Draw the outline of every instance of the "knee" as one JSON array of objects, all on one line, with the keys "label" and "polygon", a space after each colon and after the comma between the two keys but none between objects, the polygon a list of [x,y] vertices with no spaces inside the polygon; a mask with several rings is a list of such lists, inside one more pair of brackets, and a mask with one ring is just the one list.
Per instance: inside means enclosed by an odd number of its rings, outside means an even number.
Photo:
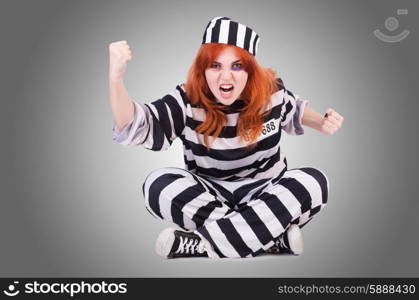
[{"label": "knee", "polygon": [[166,167],[157,169],[148,174],[142,186],[142,191],[144,198],[146,208],[157,216],[162,217],[161,215],[160,208],[161,194],[165,187],[172,183],[177,179],[185,177],[184,171],[187,171],[179,168],[169,167]]},{"label": "knee", "polygon": [[328,178],[324,172],[318,168],[306,167],[307,168],[303,168],[303,171],[311,175],[315,180],[320,188],[321,196],[321,202],[323,206],[327,204],[328,200],[329,190],[329,182]]}]

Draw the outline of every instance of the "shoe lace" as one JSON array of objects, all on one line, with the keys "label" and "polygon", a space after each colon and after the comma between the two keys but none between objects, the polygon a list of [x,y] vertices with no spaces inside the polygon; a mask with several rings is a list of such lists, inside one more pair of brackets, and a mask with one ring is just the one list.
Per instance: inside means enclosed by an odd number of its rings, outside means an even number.
[{"label": "shoe lace", "polygon": [[180,242],[178,248],[175,253],[188,254],[203,253],[205,252],[204,245],[200,240],[192,238],[184,237],[180,236]]},{"label": "shoe lace", "polygon": [[278,241],[277,246],[280,248],[285,249],[283,248],[287,249],[289,248],[286,244],[283,237],[281,237]]}]

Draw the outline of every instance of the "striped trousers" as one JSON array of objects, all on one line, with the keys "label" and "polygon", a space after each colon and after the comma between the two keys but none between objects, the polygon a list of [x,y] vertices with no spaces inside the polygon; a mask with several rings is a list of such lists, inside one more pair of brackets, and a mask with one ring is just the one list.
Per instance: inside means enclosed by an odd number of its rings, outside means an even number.
[{"label": "striped trousers", "polygon": [[257,256],[274,245],[275,241],[286,231],[290,224],[297,224],[301,227],[311,220],[313,216],[326,206],[328,197],[329,186],[327,177],[318,169],[307,167],[287,170],[279,178],[261,179],[245,179],[241,181],[232,182],[210,179],[193,173],[185,169],[173,167],[167,167],[154,170],[146,178],[142,188],[147,210],[155,217],[174,223],[186,230],[193,231],[205,239],[212,246],[212,250],[208,251],[211,257],[226,257],[233,258]]}]

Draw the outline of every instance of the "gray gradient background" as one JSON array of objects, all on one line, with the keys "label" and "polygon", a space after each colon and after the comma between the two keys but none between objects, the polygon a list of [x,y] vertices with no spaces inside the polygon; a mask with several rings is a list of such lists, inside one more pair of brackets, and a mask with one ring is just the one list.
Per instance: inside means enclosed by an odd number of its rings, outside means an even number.
[{"label": "gray gradient background", "polygon": [[[307,1],[2,1],[0,11],[1,49],[1,141],[0,276],[55,276],[214,277],[419,276],[418,206],[417,183],[418,163],[418,98],[416,90],[418,79],[418,1],[344,1],[318,0]],[[321,112],[332,106],[346,118],[344,126],[335,136],[325,136],[309,128],[303,137],[285,136],[282,142],[290,167],[310,165],[326,171],[331,185],[329,205],[303,230],[306,249],[301,257],[280,256],[250,259],[213,261],[204,259],[163,260],[154,253],[154,242],[159,232],[169,225],[150,216],[144,207],[141,186],[147,174],[156,168],[171,166],[183,167],[182,146],[179,140],[166,152],[153,152],[140,147],[124,147],[112,141],[107,79],[109,42],[126,39],[134,53],[126,74],[126,85],[133,100],[148,102],[161,97],[183,81],[199,46],[204,28],[211,18],[220,15],[229,16],[255,29],[262,36],[257,60],[264,66],[274,68],[292,91],[311,101],[312,107]],[[400,21],[399,31],[409,29],[412,33],[399,44],[385,44],[371,33],[378,28],[385,33],[384,20],[392,15]],[[408,16],[396,16],[397,8],[409,9]]]}]

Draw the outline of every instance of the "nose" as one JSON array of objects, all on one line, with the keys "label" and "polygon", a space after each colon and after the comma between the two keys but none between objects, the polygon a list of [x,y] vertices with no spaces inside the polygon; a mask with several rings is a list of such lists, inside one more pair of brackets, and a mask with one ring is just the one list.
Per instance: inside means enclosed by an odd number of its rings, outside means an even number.
[{"label": "nose", "polygon": [[231,79],[233,75],[232,70],[228,69],[223,69],[221,72],[220,76],[222,81],[227,81]]}]

